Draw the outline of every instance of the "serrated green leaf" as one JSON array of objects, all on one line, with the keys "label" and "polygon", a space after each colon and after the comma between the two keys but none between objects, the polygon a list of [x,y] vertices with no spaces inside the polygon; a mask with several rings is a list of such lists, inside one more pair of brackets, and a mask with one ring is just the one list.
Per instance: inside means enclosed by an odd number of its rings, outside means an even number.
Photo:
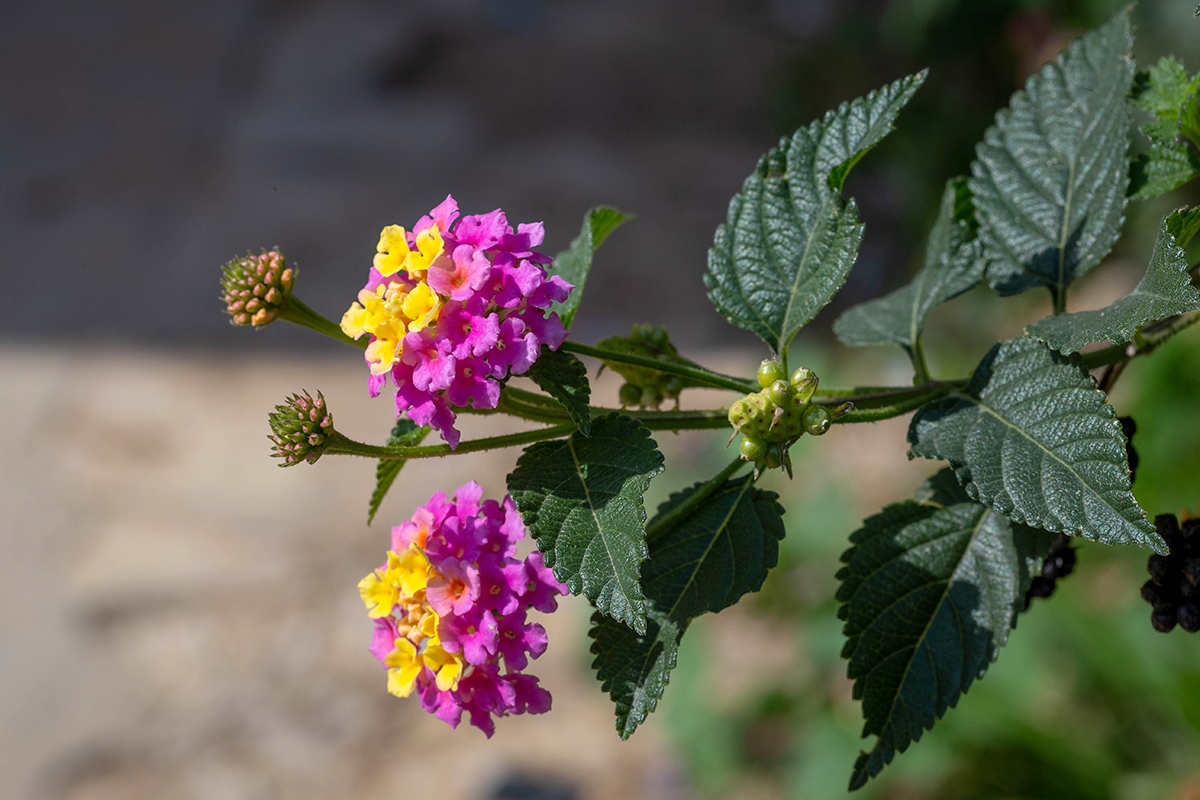
[{"label": "serrated green leaf", "polygon": [[1188,260],[1170,228],[1179,227],[1184,223],[1170,221],[1177,217],[1188,217],[1187,212],[1177,211],[1162,220],[1150,263],[1145,275],[1131,294],[1100,310],[1080,312],[1049,317],[1027,327],[1027,332],[1060,352],[1070,354],[1093,342],[1110,340],[1116,343],[1124,343],[1132,340],[1136,331],[1146,324],[1200,308],[1200,291],[1193,287]]},{"label": "serrated green leaf", "polygon": [[989,261],[988,282],[1003,295],[1017,294],[1035,286],[1045,286],[1059,299],[1071,283],[1102,261],[1119,236],[1124,217],[1131,109],[1126,99],[1134,74],[1128,8],[1106,25],[1077,41],[1028,80],[1023,91],[1017,92],[978,145],[970,183]]},{"label": "serrated green leaf", "polygon": [[[1139,107],[1155,116],[1155,120],[1140,126],[1140,130],[1151,142],[1149,150],[1136,158],[1131,166],[1130,197],[1143,200],[1160,196],[1200,176],[1200,151],[1185,139],[1184,122],[1190,129],[1200,124],[1200,113],[1196,107],[1197,94],[1200,90],[1200,75],[1189,77],[1183,64],[1173,57],[1165,57],[1146,73],[1139,73],[1134,90],[1134,101]],[[1200,140],[1191,137],[1199,146]]]},{"label": "serrated green leaf", "polygon": [[798,131],[766,154],[729,205],[727,222],[718,227],[709,254],[705,283],[716,309],[731,323],[757,334],[778,354],[783,352],[796,332],[822,309],[843,285],[856,258],[863,231],[854,200],[848,202],[839,194],[849,169],[893,129],[895,118],[923,82],[927,73],[922,71],[844,105]]},{"label": "serrated green leaf", "polygon": [[[407,459],[380,459],[376,469],[376,485],[369,502],[368,525],[370,525],[380,505],[405,463]],[[417,446],[431,430],[428,426],[420,426],[405,417],[399,417],[386,443],[389,446]]]},{"label": "serrated green leaf", "polygon": [[973,208],[968,195],[963,199],[965,179],[958,178],[948,181],[944,191],[938,217],[927,244],[924,267],[909,284],[882,298],[857,305],[844,312],[834,323],[834,332],[843,343],[853,346],[878,345],[892,343],[899,345],[912,355],[914,344],[918,342],[928,315],[935,307],[954,298],[978,284],[982,280],[986,262],[982,256],[982,246],[971,227]]},{"label": "serrated green leaf", "polygon": [[574,289],[565,301],[553,304],[550,310],[559,313],[565,327],[569,328],[581,300],[587,278],[591,268],[594,254],[611,232],[622,224],[634,218],[633,214],[624,213],[613,207],[597,205],[585,214],[580,233],[572,242],[568,249],[559,253],[553,261],[553,272],[574,285]]},{"label": "serrated green leaf", "polygon": [[1177,210],[1168,216],[1166,222],[1168,231],[1174,236],[1178,245],[1182,248],[1186,248],[1200,231],[1200,207],[1189,208],[1185,207]]},{"label": "serrated green leaf", "polygon": [[849,659],[848,676],[855,681],[853,695],[862,700],[865,722],[862,736],[878,735],[877,744],[856,760],[849,789],[860,788],[935,724],[997,657],[1023,606],[1024,596],[1056,537],[1048,532],[1013,523],[993,509],[971,500],[958,485],[951,470],[943,470],[918,491],[918,499],[890,505],[868,519],[850,538],[854,546],[843,555],[842,585],[837,593],[847,641],[842,655]]},{"label": "serrated green leaf", "polygon": [[1184,64],[1174,56],[1167,56],[1162,58],[1146,72],[1137,74],[1132,94],[1135,104],[1144,111],[1167,119],[1178,120],[1181,107],[1190,94],[1200,89],[1200,75],[1189,76]]},{"label": "serrated green leaf", "polygon": [[[750,477],[726,481],[688,513],[658,533],[650,543],[650,557],[645,566],[643,584],[651,606],[644,635],[599,614],[592,616],[593,666],[603,687],[616,703],[616,727],[622,738],[628,738],[655,708],[675,666],[679,643],[691,620],[705,612],[716,612],[734,604],[743,594],[759,591],[769,569],[778,562],[778,541],[783,538],[784,530],[776,494],[755,488]],[[700,483],[662,503],[650,528],[708,484]]]},{"label": "serrated green leaf", "polygon": [[586,436],[590,434],[591,427],[590,408],[590,390],[586,366],[574,355],[561,350],[554,351],[543,345],[540,356],[531,367],[527,374],[541,388],[561,403],[580,432]]},{"label": "serrated green leaf", "polygon": [[643,496],[652,478],[663,470],[663,457],[646,429],[632,418],[614,413],[592,421],[591,436],[585,437],[577,432],[565,440],[538,443],[527,448],[508,477],[509,491],[547,564],[573,594],[583,594],[598,610],[644,634],[646,630],[646,603],[639,581],[640,565],[647,555]]},{"label": "serrated green leaf", "polygon": [[1165,553],[1165,546],[1131,492],[1124,437],[1116,415],[1077,355],[1065,356],[1029,337],[1016,337],[993,347],[977,368],[967,388],[920,408],[909,427],[910,455],[948,460],[973,500],[993,506],[1014,521],[1107,544],[1138,544]]}]

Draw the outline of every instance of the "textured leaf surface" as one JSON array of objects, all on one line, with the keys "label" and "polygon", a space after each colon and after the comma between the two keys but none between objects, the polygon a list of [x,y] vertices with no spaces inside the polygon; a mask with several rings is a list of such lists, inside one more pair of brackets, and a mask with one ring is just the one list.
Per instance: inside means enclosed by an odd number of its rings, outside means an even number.
[{"label": "textured leaf surface", "polygon": [[[1191,216],[1188,212],[1175,212],[1162,220],[1150,263],[1145,276],[1131,294],[1103,309],[1053,316],[1027,327],[1028,332],[1063,353],[1073,353],[1089,343],[1108,340],[1118,343],[1130,342],[1138,329],[1148,323],[1200,308],[1200,291],[1193,287],[1187,257],[1172,229],[1180,230]],[[1198,219],[1200,213],[1193,212]]]},{"label": "textured leaf surface", "polygon": [[1024,596],[1056,536],[1012,522],[993,509],[972,501],[958,485],[951,470],[943,470],[918,491],[918,499],[887,506],[851,536],[852,547],[843,555],[842,584],[837,595],[847,641],[842,654],[849,659],[848,676],[855,681],[854,696],[863,701],[864,736],[878,735],[877,744],[857,759],[850,783],[851,790],[858,789],[934,725],[996,658],[1023,607]]},{"label": "textured leaf surface", "polygon": [[[716,612],[734,604],[743,595],[760,589],[768,570],[778,562],[778,542],[785,533],[775,493],[760,490],[747,477],[726,482],[688,514],[667,528],[656,532],[642,579],[647,598],[652,602],[644,635],[599,614],[593,616],[591,652],[596,656],[593,663],[603,687],[616,703],[616,727],[622,738],[628,738],[655,708],[675,665],[679,643],[692,619],[706,612]],[[661,506],[650,528],[706,484],[702,483],[673,496]]]},{"label": "textured leaf surface", "polygon": [[[1139,155],[1132,165],[1130,193],[1134,199],[1148,199],[1162,195],[1200,176],[1200,136],[1189,137],[1183,126],[1187,118],[1198,113],[1196,108],[1200,99],[1200,75],[1189,76],[1183,64],[1172,56],[1162,59],[1145,74],[1140,74],[1135,89],[1135,103],[1156,118],[1139,129],[1150,141],[1150,150]],[[1186,115],[1181,113],[1185,108],[1190,112]]]},{"label": "textured leaf surface", "polygon": [[562,351],[555,351],[543,346],[539,357],[527,374],[541,388],[561,403],[581,433],[586,436],[590,434],[591,424],[589,407],[590,391],[586,367],[575,355]]},{"label": "textured leaf surface", "polygon": [[709,296],[720,313],[733,324],[758,334],[777,354],[782,352],[798,330],[818,313],[841,288],[856,258],[863,231],[855,202],[842,199],[841,188],[849,169],[892,130],[897,115],[924,81],[925,72],[898,81],[826,114],[824,118],[800,129],[766,154],[730,203],[726,222],[717,228],[705,278]]},{"label": "textured leaf surface", "polygon": [[1037,286],[1047,286],[1056,296],[1102,260],[1119,236],[1123,220],[1128,173],[1127,154],[1132,111],[1126,99],[1134,75],[1129,18],[1126,10],[1100,29],[1085,36],[1028,80],[1024,90],[1016,93],[978,146],[970,184],[989,261],[988,280],[1003,295],[1015,294]]},{"label": "textured leaf surface", "polygon": [[[376,485],[369,502],[368,525],[372,522],[382,502],[405,463],[406,459],[380,459],[376,469]],[[386,443],[389,446],[417,446],[431,430],[428,426],[423,427],[418,425],[405,417],[399,417]]]},{"label": "textured leaf surface", "polygon": [[558,312],[565,326],[569,328],[581,300],[585,284],[592,265],[594,254],[610,233],[622,224],[634,218],[633,214],[624,213],[615,208],[607,206],[598,206],[589,210],[585,215],[580,234],[573,240],[569,248],[556,256],[553,263],[553,272],[576,286],[565,302],[553,304],[551,310]]},{"label": "textured leaf surface", "polygon": [[982,280],[986,264],[982,256],[982,246],[973,229],[973,210],[965,184],[965,178],[948,181],[943,195],[937,221],[929,237],[924,266],[911,283],[882,298],[857,305],[843,313],[834,324],[834,332],[843,343],[854,346],[897,344],[910,352],[920,337],[926,320],[932,309],[972,288]]},{"label": "textured leaf surface", "polygon": [[1114,412],[1077,356],[1062,356],[1035,339],[1020,336],[997,345],[984,358],[965,389],[919,409],[909,429],[911,455],[948,460],[972,498],[992,506],[1015,521],[1108,544],[1135,544],[1165,551],[1165,545],[1132,495],[1123,434]]},{"label": "textured leaf surface", "polygon": [[624,415],[612,414],[593,421],[589,438],[577,433],[566,439],[535,444],[526,449],[508,479],[508,489],[527,527],[557,578],[575,594],[582,594],[602,612],[644,634],[646,630],[646,603],[639,581],[640,565],[647,555],[643,496],[652,478],[663,470],[663,457],[643,425]]}]

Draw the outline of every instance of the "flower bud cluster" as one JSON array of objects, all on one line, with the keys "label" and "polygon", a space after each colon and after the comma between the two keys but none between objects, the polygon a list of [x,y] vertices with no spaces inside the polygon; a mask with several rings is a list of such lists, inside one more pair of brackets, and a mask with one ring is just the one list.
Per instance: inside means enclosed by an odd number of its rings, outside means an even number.
[{"label": "flower bud cluster", "polygon": [[1200,631],[1200,519],[1185,520],[1181,526],[1174,515],[1158,515],[1155,521],[1157,532],[1169,546],[1169,555],[1152,554],[1149,558],[1147,566],[1151,579],[1142,586],[1141,595],[1153,608],[1151,622],[1156,631],[1168,633],[1177,625],[1191,634]]},{"label": "flower bud cluster", "polygon": [[730,407],[728,418],[732,426],[745,436],[739,448],[742,458],[767,468],[779,466],[788,447],[803,434],[823,435],[835,420],[850,410],[849,403],[832,410],[811,402],[819,381],[809,369],[801,367],[794,371],[789,382],[781,365],[776,360],[763,360],[758,371],[758,378],[762,391],[745,396]]},{"label": "flower bud cluster", "polygon": [[278,317],[286,300],[291,294],[295,278],[295,271],[287,267],[283,255],[275,249],[257,256],[248,254],[245,258],[236,258],[224,265],[221,281],[226,311],[232,317],[231,325],[251,325],[257,328],[268,324]]},{"label": "flower bud cluster", "polygon": [[404,698],[416,692],[424,709],[455,728],[466,711],[470,722],[490,737],[494,731],[494,717],[525,713],[543,713],[551,708],[551,698],[536,677],[522,673],[531,658],[537,659],[547,648],[547,634],[540,624],[527,622],[527,611],[554,612],[558,597],[567,593],[536,551],[522,560],[515,557],[516,543],[525,537],[525,528],[512,499],[480,501],[482,489],[472,481],[458,489],[452,501],[439,491],[394,531],[386,563],[367,576],[357,586],[375,626],[371,653],[388,668],[388,692]]},{"label": "flower bud cluster", "polygon": [[558,275],[548,276],[544,268],[552,259],[532,249],[544,241],[543,223],[519,224],[514,232],[502,210],[460,218],[457,203],[449,196],[409,232],[394,224],[383,229],[367,284],[341,320],[341,329],[352,338],[371,336],[365,355],[370,370],[369,391],[377,397],[390,374],[395,384],[397,413],[405,411],[416,424],[433,426],[453,448],[460,439],[452,406],[489,409],[497,407],[503,378],[526,373],[540,354],[542,344],[556,350],[566,337],[565,327],[551,306],[566,299],[574,287]]},{"label": "flower bud cluster", "polygon": [[[623,407],[638,406],[644,409],[656,409],[666,400],[678,401],[679,396],[687,384],[682,378],[647,367],[620,362],[604,361],[604,366],[620,374],[626,381],[619,390],[619,399]],[[648,357],[682,361],[665,327],[640,324],[633,326],[629,337],[611,337],[598,343],[598,348]]]},{"label": "flower bud cluster", "polygon": [[333,420],[322,395],[319,391],[315,400],[305,392],[288,398],[283,405],[277,405],[276,410],[268,415],[273,434],[269,436],[275,447],[274,457],[283,459],[281,467],[293,466],[303,461],[314,464],[323,453],[329,436],[333,430]]}]

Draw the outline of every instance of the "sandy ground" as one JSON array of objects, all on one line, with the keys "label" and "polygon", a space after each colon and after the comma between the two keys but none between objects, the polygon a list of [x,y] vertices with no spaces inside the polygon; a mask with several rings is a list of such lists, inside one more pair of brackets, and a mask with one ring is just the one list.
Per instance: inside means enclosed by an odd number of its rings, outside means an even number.
[{"label": "sandy ground", "polygon": [[[470,727],[454,732],[410,703],[387,696],[383,671],[366,651],[371,629],[354,586],[380,560],[392,525],[438,488],[450,490],[475,476],[490,496],[499,496],[517,450],[408,464],[371,528],[365,514],[375,461],[337,458],[282,471],[268,455],[264,414],[289,391],[321,388],[341,430],[355,438],[380,441],[391,424],[390,402],[368,398],[361,366],[353,360],[289,356],[232,356],[8,346],[0,347],[0,400],[8,425],[0,503],[5,510],[0,538],[0,601],[7,610],[0,621],[0,798],[396,798],[670,798],[687,796],[683,773],[654,717],[630,742],[621,742],[612,730],[612,709],[588,667],[585,604],[573,599],[546,619],[552,646],[533,671],[555,695],[552,714],[502,720],[492,741]],[[862,471],[871,461],[838,456],[837,470],[858,471],[869,494],[891,492],[894,482]],[[849,454],[875,437],[903,435],[879,426],[856,426],[842,434]],[[687,455],[688,440],[660,436],[669,457]],[[522,781],[541,788],[521,794]]]}]

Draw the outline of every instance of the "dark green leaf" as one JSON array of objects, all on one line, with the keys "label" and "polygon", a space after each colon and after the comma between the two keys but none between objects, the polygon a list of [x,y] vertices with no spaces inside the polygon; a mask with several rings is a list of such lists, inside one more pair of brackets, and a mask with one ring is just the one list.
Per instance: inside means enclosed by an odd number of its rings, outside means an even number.
[{"label": "dark green leaf", "polygon": [[[368,524],[371,523],[380,505],[406,461],[405,459],[380,459],[376,469],[376,485],[371,497],[369,507]],[[431,430],[428,426],[420,426],[405,417],[399,417],[386,443],[389,446],[417,446]]]},{"label": "dark green leaf", "polygon": [[1129,131],[1132,111],[1125,99],[1134,75],[1128,9],[1101,28],[1078,40],[1026,82],[1025,90],[1017,92],[978,147],[970,184],[989,261],[988,280],[1002,295],[1016,294],[1039,285],[1048,287],[1056,297],[1062,297],[1069,284],[1101,262],[1119,236],[1123,220],[1128,172]]},{"label": "dark green leaf", "polygon": [[590,434],[591,424],[589,407],[590,401],[590,390],[586,366],[575,356],[564,351],[554,351],[543,345],[539,358],[534,363],[527,374],[541,388],[561,403],[581,433],[586,436]]},{"label": "dark green leaf", "polygon": [[766,154],[730,203],[726,223],[718,227],[709,254],[705,283],[714,306],[733,324],[758,334],[777,354],[783,352],[796,332],[816,315],[841,288],[857,256],[863,230],[855,202],[843,200],[840,191],[848,170],[893,129],[895,117],[925,80],[925,71],[901,80],[845,105],[802,128]]},{"label": "dark green leaf", "polygon": [[582,594],[602,612],[642,633],[646,632],[646,604],[639,581],[640,564],[647,557],[643,496],[652,478],[663,470],[663,457],[646,429],[633,419],[616,413],[593,420],[589,438],[577,433],[564,440],[537,443],[527,448],[508,478],[508,489],[548,566],[553,567],[555,576],[574,594]]},{"label": "dark green leaf", "polygon": [[[1197,115],[1197,96],[1200,91],[1200,75],[1189,77],[1183,64],[1172,56],[1162,59],[1146,73],[1139,74],[1134,93],[1136,105],[1155,116],[1154,121],[1141,125],[1140,130],[1150,141],[1149,151],[1139,155],[1132,165],[1130,195],[1136,199],[1148,199],[1162,195],[1200,176],[1200,152],[1185,137],[1190,135],[1183,129],[1196,127],[1192,118]],[[1192,136],[1192,141],[1200,146],[1200,138]]]},{"label": "dark green leaf", "polygon": [[843,656],[849,658],[848,675],[855,681],[854,697],[863,701],[864,736],[879,735],[872,751],[859,755],[849,787],[857,790],[934,725],[997,657],[1023,606],[1024,596],[1056,536],[1012,522],[993,509],[970,500],[949,470],[943,470],[918,491],[918,499],[890,505],[868,519],[851,537],[853,547],[842,556],[839,617],[846,620]]},{"label": "dark green leaf", "polygon": [[580,302],[595,252],[612,231],[625,222],[633,219],[634,215],[621,212],[615,208],[607,206],[598,206],[589,210],[585,215],[580,233],[573,241],[568,249],[559,253],[553,261],[553,272],[573,284],[575,288],[565,302],[553,304],[551,310],[558,312],[565,326],[569,328]]},{"label": "dark green leaf", "polygon": [[948,460],[972,498],[992,506],[1015,521],[1108,544],[1136,544],[1164,552],[1166,547],[1132,494],[1123,435],[1114,411],[1077,355],[1063,356],[1035,339],[1020,336],[995,346],[978,366],[967,388],[925,406],[916,413],[909,430],[910,455]]},{"label": "dark green leaf", "polygon": [[973,211],[968,195],[965,203],[962,196],[965,178],[948,181],[943,194],[939,215],[928,241],[924,266],[911,283],[882,298],[857,305],[843,313],[834,324],[834,332],[843,343],[854,346],[896,343],[910,353],[921,335],[926,319],[933,308],[967,291],[982,280],[986,262],[982,256],[982,246],[972,229]]},{"label": "dark green leaf", "polygon": [[680,641],[692,619],[706,612],[716,612],[734,604],[743,594],[759,591],[769,569],[778,562],[778,541],[785,535],[776,494],[756,489],[749,477],[727,481],[689,511],[659,531],[655,525],[709,484],[701,483],[672,497],[662,505],[648,529],[655,531],[642,579],[646,594],[651,603],[644,635],[599,614],[592,616],[594,666],[602,685],[616,703],[617,731],[627,739],[655,708],[674,667]]},{"label": "dark green leaf", "polygon": [[1172,219],[1189,215],[1177,211],[1162,220],[1150,264],[1144,277],[1132,293],[1103,309],[1053,316],[1027,327],[1027,332],[1061,352],[1069,354],[1092,342],[1110,340],[1116,343],[1124,343],[1132,340],[1136,331],[1148,323],[1200,308],[1200,292],[1192,285],[1189,265],[1185,253],[1169,228],[1181,226],[1180,222],[1171,223]]}]

